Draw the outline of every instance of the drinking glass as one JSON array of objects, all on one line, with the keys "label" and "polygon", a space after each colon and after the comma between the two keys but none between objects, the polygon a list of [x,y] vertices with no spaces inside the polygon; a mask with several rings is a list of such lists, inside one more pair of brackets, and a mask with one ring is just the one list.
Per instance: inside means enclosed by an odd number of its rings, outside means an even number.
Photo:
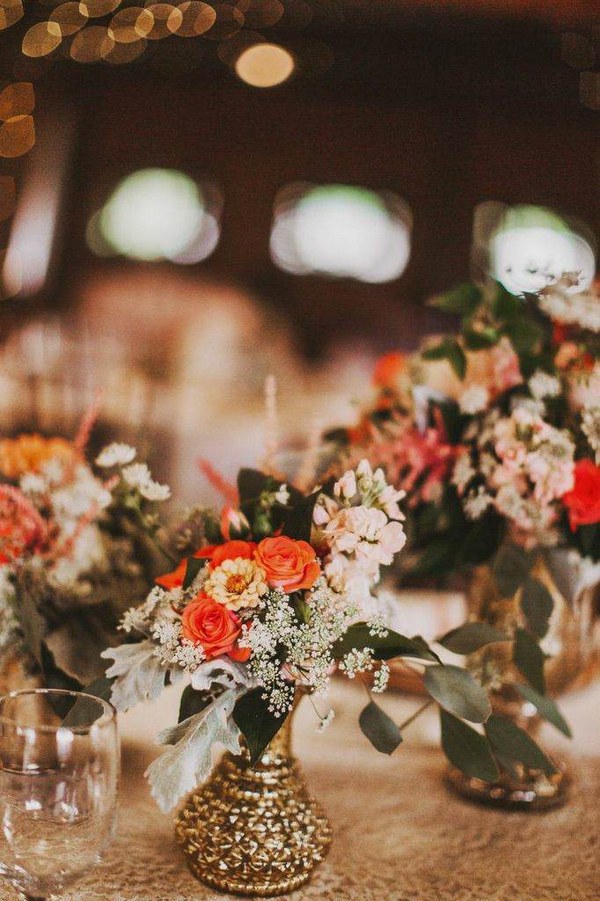
[{"label": "drinking glass", "polygon": [[105,701],[84,693],[50,689],[15,691],[0,699],[0,872],[14,887],[24,900],[45,901],[96,866],[115,835],[120,754],[115,709]]}]

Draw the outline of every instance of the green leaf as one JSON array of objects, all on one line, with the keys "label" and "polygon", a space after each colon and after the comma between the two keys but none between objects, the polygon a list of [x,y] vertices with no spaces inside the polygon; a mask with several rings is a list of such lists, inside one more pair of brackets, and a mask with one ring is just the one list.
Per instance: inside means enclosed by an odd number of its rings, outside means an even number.
[{"label": "green leaf", "polygon": [[422,358],[432,360],[447,359],[459,379],[463,380],[466,373],[467,360],[464,351],[455,339],[445,339],[441,343],[422,352]]},{"label": "green leaf", "polygon": [[[90,713],[89,704],[83,699],[79,698],[70,707],[66,713],[63,720],[62,725],[66,727],[75,727],[89,724],[90,720],[89,711]],[[106,701],[110,701],[114,679],[105,676],[101,676],[90,683],[82,689],[83,693]]]},{"label": "green leaf", "polygon": [[440,666],[428,666],[424,675],[424,684],[430,695],[445,709],[462,719],[477,723],[482,723],[490,716],[491,708],[487,694],[483,687],[473,677],[467,670],[452,665]]},{"label": "green leaf", "polygon": [[101,676],[87,685],[82,689],[84,693],[89,694],[106,701],[110,701],[112,692],[112,688],[114,681],[114,677],[110,678],[106,676]]},{"label": "green leaf", "polygon": [[522,611],[526,619],[529,630],[538,638],[543,638],[548,630],[550,617],[554,607],[554,601],[548,589],[537,579],[530,576],[524,583],[520,602]]},{"label": "green leaf", "polygon": [[546,695],[539,694],[532,686],[517,684],[515,687],[524,698],[535,706],[540,716],[553,725],[568,738],[572,738],[572,733],[570,728],[554,701]]},{"label": "green leaf", "polygon": [[390,755],[394,752],[403,740],[399,729],[395,722],[372,700],[361,712],[359,719],[359,724],[362,731],[377,751]]},{"label": "green leaf", "polygon": [[522,316],[523,316],[527,308],[525,303],[522,299],[511,294],[499,283],[496,283],[496,294],[492,306],[493,314],[496,319],[505,322],[512,322]]},{"label": "green leaf", "polygon": [[193,557],[189,557],[187,560],[186,570],[182,586],[184,590],[190,587],[194,581],[195,578],[206,563],[205,559]]},{"label": "green leaf", "polygon": [[488,739],[445,710],[440,709],[442,747],[446,756],[450,762],[468,777],[478,778],[486,782],[494,782],[499,776],[499,770],[492,754]]},{"label": "green leaf", "polygon": [[434,298],[430,301],[430,305],[435,307],[445,312],[460,315],[464,317],[472,315],[482,300],[482,293],[480,289],[472,284],[467,283],[459,285],[447,292]]},{"label": "green leaf", "polygon": [[524,629],[516,629],[513,655],[514,663],[520,672],[539,693],[544,694],[545,690],[544,668],[545,656],[534,637]]},{"label": "green leaf", "polygon": [[497,344],[500,339],[500,335],[496,329],[488,326],[477,330],[471,329],[463,329],[463,335],[465,346],[470,350],[475,351],[487,349]]},{"label": "green leaf", "polygon": [[437,641],[453,653],[466,655],[475,652],[487,644],[509,640],[507,635],[485,622],[468,622],[452,630]]},{"label": "green leaf", "polygon": [[361,650],[368,647],[374,652],[373,657],[378,660],[386,660],[396,657],[408,657],[433,661],[439,661],[439,657],[432,651],[424,640],[417,635],[412,639],[388,629],[387,634],[383,637],[371,634],[370,628],[367,623],[358,623],[349,627],[345,634],[334,645],[332,651],[335,660],[340,660],[348,653],[353,650]]},{"label": "green leaf", "polygon": [[17,582],[17,599],[16,612],[23,634],[26,646],[40,667],[43,665],[42,656],[42,649],[46,627],[45,621],[38,607],[37,599],[39,592],[35,587],[35,583],[32,575],[27,570]]},{"label": "green leaf", "polygon": [[489,562],[502,540],[504,529],[504,523],[495,510],[489,508],[480,519],[471,524],[466,523],[463,532],[464,537],[458,553],[461,564],[476,565]]},{"label": "green leaf", "polygon": [[193,689],[191,685],[187,685],[184,689],[181,696],[178,720],[179,723],[200,712],[207,708],[215,699],[215,694],[211,691],[200,691]]},{"label": "green leaf", "polygon": [[313,514],[315,505],[319,497],[324,492],[325,487],[316,491],[293,506],[291,510],[286,511],[283,529],[284,534],[296,540],[302,540],[310,542],[311,533],[313,521]]},{"label": "green leaf", "polygon": [[268,708],[270,703],[262,697],[264,690],[261,686],[247,692],[236,702],[233,712],[234,721],[242,733],[247,743],[252,764],[257,762],[271,741],[283,725],[287,716],[276,717]]},{"label": "green leaf", "polygon": [[533,562],[530,555],[522,548],[514,544],[506,542],[500,547],[492,565],[492,571],[502,598],[512,598],[517,590],[526,580]]},{"label": "green leaf", "polygon": [[250,523],[254,521],[255,508],[263,491],[267,490],[273,482],[272,477],[258,470],[247,468],[241,468],[238,474],[237,484],[240,501],[240,507]]},{"label": "green leaf", "polygon": [[520,763],[527,767],[541,771],[550,776],[556,773],[556,768],[532,738],[522,729],[510,720],[500,715],[492,714],[485,725],[485,731],[494,752],[499,758]]}]

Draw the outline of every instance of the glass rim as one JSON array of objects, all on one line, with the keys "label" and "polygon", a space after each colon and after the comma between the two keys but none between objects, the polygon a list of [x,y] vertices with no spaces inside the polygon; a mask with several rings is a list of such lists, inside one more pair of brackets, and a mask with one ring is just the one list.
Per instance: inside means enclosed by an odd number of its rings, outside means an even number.
[{"label": "glass rim", "polygon": [[[111,702],[83,691],[40,687],[36,688],[17,689],[0,696],[0,723],[10,724],[20,729],[33,729],[38,732],[57,733],[61,731],[67,731],[76,734],[86,734],[95,728],[102,728],[112,723],[117,724],[117,710]],[[1,712],[6,701],[24,697],[29,695],[64,696],[75,698],[75,704],[79,698],[97,703],[102,711],[101,715],[93,722],[88,725],[80,726],[41,724],[23,725],[13,716],[9,716]]]}]

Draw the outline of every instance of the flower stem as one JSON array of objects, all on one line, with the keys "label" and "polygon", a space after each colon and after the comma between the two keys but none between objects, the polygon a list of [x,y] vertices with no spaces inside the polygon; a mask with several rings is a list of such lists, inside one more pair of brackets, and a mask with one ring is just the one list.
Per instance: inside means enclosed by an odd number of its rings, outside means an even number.
[{"label": "flower stem", "polygon": [[429,707],[435,702],[431,699],[426,702],[419,708],[408,718],[399,726],[400,732],[402,732],[410,725]]}]

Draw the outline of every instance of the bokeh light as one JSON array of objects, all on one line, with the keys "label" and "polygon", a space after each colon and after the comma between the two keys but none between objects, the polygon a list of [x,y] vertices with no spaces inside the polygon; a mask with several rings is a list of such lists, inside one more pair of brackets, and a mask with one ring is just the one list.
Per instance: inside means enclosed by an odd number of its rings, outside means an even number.
[{"label": "bokeh light", "polygon": [[0,31],[10,27],[20,20],[24,14],[24,10],[22,0],[2,0],[0,7]]},{"label": "bokeh light", "polygon": [[528,292],[536,292],[557,278],[564,272],[580,272],[580,280],[576,290],[586,289],[591,283],[595,272],[595,255],[591,243],[571,228],[567,221],[552,211],[536,206],[516,206],[505,210],[490,239],[490,274],[504,285],[507,290],[516,295]]},{"label": "bokeh light", "polygon": [[66,36],[74,34],[86,25],[89,19],[81,4],[72,0],[72,2],[66,2],[56,7],[49,17],[49,21],[55,23],[59,26],[62,36]]},{"label": "bokeh light", "polygon": [[25,154],[35,145],[35,133],[33,117],[30,115],[17,115],[6,120],[0,127],[0,156],[6,158],[15,158]]},{"label": "bokeh light", "polygon": [[109,14],[115,11],[121,4],[122,0],[81,0],[80,5],[82,13],[91,18],[98,18]]},{"label": "bokeh light", "polygon": [[398,196],[388,193],[384,194],[358,187],[331,184],[322,186],[295,185],[280,192],[277,199],[270,246],[273,260],[281,269],[296,274],[316,273],[336,277],[347,277],[370,283],[380,283],[398,278],[406,268],[410,254],[411,215],[408,207]]},{"label": "bokeh light", "polygon": [[187,0],[187,2],[179,3],[167,19],[167,26],[170,32],[180,37],[194,37],[206,33],[216,22],[217,14],[214,8],[207,3],[196,0]]},{"label": "bokeh light", "polygon": [[52,52],[60,45],[62,38],[62,33],[60,25],[57,22],[40,22],[32,26],[26,33],[23,39],[22,46],[22,51],[25,56],[34,57],[38,57],[45,56]]},{"label": "bokeh light", "polygon": [[235,63],[235,70],[239,78],[253,87],[268,88],[281,84],[289,78],[294,70],[295,65],[293,56],[284,48],[276,44],[268,43],[257,43],[242,52]]},{"label": "bokeh light", "polygon": [[219,224],[220,203],[215,200],[215,191],[203,191],[193,179],[181,172],[167,169],[152,168],[138,171],[126,177],[119,183],[102,210],[91,219],[87,231],[88,246],[100,255],[120,254],[142,261],[167,260],[186,264],[198,262],[210,255],[217,245],[220,233]]}]

